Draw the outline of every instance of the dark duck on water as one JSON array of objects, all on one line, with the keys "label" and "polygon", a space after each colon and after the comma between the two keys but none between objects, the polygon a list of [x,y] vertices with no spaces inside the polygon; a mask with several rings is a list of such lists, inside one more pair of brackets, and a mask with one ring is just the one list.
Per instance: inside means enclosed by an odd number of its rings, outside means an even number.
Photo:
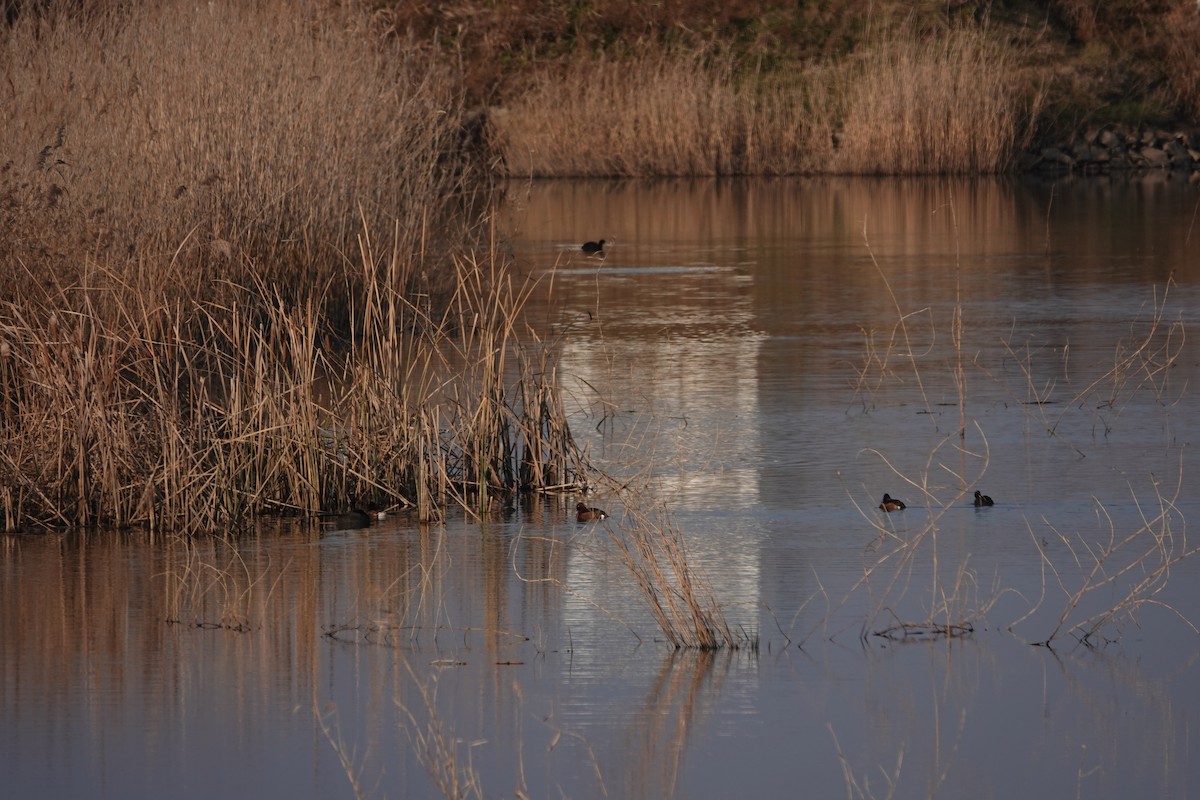
[{"label": "dark duck on water", "polygon": [[606,519],[609,515],[601,509],[588,507],[585,503],[579,502],[576,507],[577,515],[577,521],[581,523],[596,520],[601,520]]}]

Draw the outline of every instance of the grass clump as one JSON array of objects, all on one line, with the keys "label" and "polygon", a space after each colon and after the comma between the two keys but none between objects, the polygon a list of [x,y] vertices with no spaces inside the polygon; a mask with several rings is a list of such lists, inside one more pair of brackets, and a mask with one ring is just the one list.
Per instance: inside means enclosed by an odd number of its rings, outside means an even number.
[{"label": "grass clump", "polygon": [[981,29],[963,28],[927,40],[904,30],[886,37],[848,69],[843,101],[845,109],[838,135],[839,147],[834,162],[839,172],[855,173],[922,174],[989,173],[1002,171],[1018,145],[1025,143],[1039,100],[1025,97],[1020,84],[1011,78],[1020,65],[1016,55],[997,46]]},{"label": "grass clump", "polygon": [[611,536],[623,561],[635,579],[651,613],[668,643],[677,649],[715,650],[725,648],[756,647],[758,639],[734,631],[725,619],[723,606],[689,560],[685,537],[663,512],[655,513],[649,503],[631,493],[626,504],[626,521],[619,534]]},{"label": "grass clump", "polygon": [[[114,273],[137,294],[190,299],[214,297],[225,282],[247,284],[252,273],[293,299],[320,295],[324,286],[336,286],[335,300],[348,290],[338,254],[352,251],[361,226],[390,232],[401,253],[419,255],[462,225],[463,188],[471,183],[468,161],[460,157],[461,102],[451,71],[413,48],[372,37],[365,17],[348,13],[303,14],[281,5],[193,4],[165,1],[125,8],[114,4],[86,15],[65,3],[21,15],[0,34],[0,67],[9,89],[0,130],[0,259],[8,299],[20,292],[44,299],[57,289],[78,284],[89,262],[104,265],[92,278]],[[437,276],[414,270],[412,290],[427,290]]]},{"label": "grass clump", "polygon": [[299,14],[287,5],[190,4],[167,0],[134,8],[105,6],[85,14],[67,3],[23,10],[0,34],[0,60],[12,110],[0,122],[0,478],[6,526],[144,525],[161,530],[229,530],[269,510],[305,513],[363,503],[416,508],[422,519],[435,518],[448,503],[483,509],[498,492],[574,483],[577,460],[557,403],[553,347],[524,330],[519,316],[530,287],[513,286],[497,246],[481,244],[483,181],[462,129],[461,94],[450,71],[412,46],[374,36],[368,15],[335,10]]},{"label": "grass clump", "polygon": [[493,499],[519,490],[577,485],[582,469],[558,399],[552,349],[518,323],[523,300],[496,262],[459,261],[458,290],[449,313],[434,315],[414,306],[383,281],[396,267],[376,270],[377,260],[364,244],[364,269],[375,288],[354,314],[355,339],[350,348],[340,348],[315,300],[297,308],[262,286],[243,289],[235,303],[188,308],[143,304],[121,306],[115,315],[62,311],[61,304],[27,310],[11,303],[0,307],[3,353],[0,374],[0,465],[9,527],[31,523],[48,525],[143,524],[160,529],[207,530],[237,528],[264,511],[312,512],[363,503],[416,508],[420,519],[434,519],[448,503],[485,511]]},{"label": "grass clump", "polygon": [[772,175],[819,173],[982,173],[1003,171],[1017,146],[1026,142],[1039,103],[1011,79],[1019,60],[972,26],[921,35],[904,28],[880,36],[873,46],[852,60],[761,73],[737,68],[734,58],[709,49],[679,56],[656,50],[625,59],[602,56],[568,65],[563,74],[541,75],[513,105],[496,116],[497,138],[510,174],[539,176]]},{"label": "grass clump", "polygon": [[730,58],[704,51],[678,56],[650,51],[627,60],[602,57],[569,66],[563,75],[544,75],[497,119],[497,134],[509,174],[540,176],[615,176],[785,174],[815,170],[820,156],[830,151],[829,130],[821,128],[820,116],[803,113],[811,100],[801,91],[760,91],[753,80],[740,79]]}]

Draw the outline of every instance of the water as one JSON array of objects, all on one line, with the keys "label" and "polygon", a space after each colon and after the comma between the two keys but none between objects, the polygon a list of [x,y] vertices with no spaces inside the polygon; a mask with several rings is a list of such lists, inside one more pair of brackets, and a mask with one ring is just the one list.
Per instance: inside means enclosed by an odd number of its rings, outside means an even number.
[{"label": "water", "polygon": [[[1198,350],[1197,185],[1157,177],[1126,181],[891,180],[560,182],[513,186],[507,218],[520,269],[541,281],[532,312],[547,335],[557,335],[573,429],[597,464],[646,488],[687,538],[690,556],[737,629],[758,638],[758,650],[676,654],[666,647],[603,525],[576,525],[572,498],[529,500],[510,518],[422,527],[400,516],[363,530],[286,526],[230,543],[145,540],[137,534],[7,536],[0,561],[0,779],[10,797],[434,797],[477,788],[483,796],[725,797],[747,793],[867,797],[1196,797],[1200,784],[1195,731],[1200,700],[1200,636],[1179,616],[1200,616],[1200,565],[1187,559],[1132,596],[1145,604],[1100,626],[1084,647],[1071,628],[1128,601],[1126,593],[1161,563],[1196,546],[1186,523],[1195,517]],[[936,609],[976,628],[968,638],[874,636],[891,625],[927,621]],[[600,484],[587,502],[608,509],[618,536],[630,524],[620,497]],[[885,516],[875,508],[884,491],[907,500],[908,510]],[[585,258],[579,243],[607,238],[605,259]],[[975,487],[997,499],[993,509],[971,507]]]}]

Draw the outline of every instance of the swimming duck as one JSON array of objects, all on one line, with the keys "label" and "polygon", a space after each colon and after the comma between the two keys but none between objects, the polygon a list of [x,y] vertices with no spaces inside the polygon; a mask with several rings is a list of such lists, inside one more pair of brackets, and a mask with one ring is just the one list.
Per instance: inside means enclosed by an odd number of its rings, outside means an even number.
[{"label": "swimming duck", "polygon": [[380,518],[356,506],[345,512],[325,512],[321,514],[323,524],[342,530],[360,529],[369,527],[373,519]]},{"label": "swimming duck", "polygon": [[591,241],[584,243],[581,248],[584,253],[591,254],[595,254],[602,253],[606,241],[602,238],[599,242]]},{"label": "swimming duck", "polygon": [[907,507],[903,501],[893,498],[887,493],[885,493],[881,502],[879,508],[886,512],[890,512],[899,510],[903,510]]},{"label": "swimming duck", "polygon": [[579,502],[576,507],[577,513],[577,521],[581,523],[596,520],[601,520],[606,519],[609,515],[603,510],[596,508],[591,508],[582,502]]},{"label": "swimming duck", "polygon": [[993,506],[994,502],[990,496],[982,495],[980,491],[976,490],[974,494],[974,504],[976,507]]}]

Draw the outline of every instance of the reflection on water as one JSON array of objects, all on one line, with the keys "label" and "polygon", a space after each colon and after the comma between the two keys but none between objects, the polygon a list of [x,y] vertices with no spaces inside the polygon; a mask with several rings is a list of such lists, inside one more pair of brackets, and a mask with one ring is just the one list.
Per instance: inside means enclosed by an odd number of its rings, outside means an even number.
[{"label": "reflection on water", "polygon": [[[487,796],[724,797],[740,793],[918,797],[1192,797],[1200,783],[1191,731],[1200,702],[1200,636],[1174,613],[1200,608],[1200,567],[1170,561],[1190,551],[1186,522],[1196,512],[1197,351],[1185,335],[1196,329],[1200,292],[1193,228],[1200,188],[1159,177],[1129,181],[1034,183],[998,180],[553,182],[514,187],[509,214],[518,264],[541,283],[534,314],[557,338],[575,435],[609,471],[655,488],[733,624],[760,637],[758,652],[669,653],[609,535],[623,535],[621,497],[594,495],[613,524],[575,524],[572,498],[531,500],[507,518],[423,527],[401,517],[360,530],[285,527],[239,541],[146,541],[133,533],[5,537],[0,565],[0,778],[15,796],[419,796],[479,792]],[[959,640],[877,638],[874,629],[929,618],[971,620],[975,635]],[[883,516],[875,508],[885,490],[908,501],[909,510]],[[1073,625],[1101,622],[1089,647],[1074,646]],[[606,258],[585,257],[579,243],[606,238]],[[997,499],[993,509],[970,505],[975,487]],[[1029,646],[1055,634],[1055,648]],[[1136,615],[1095,616],[1116,607]]]}]

